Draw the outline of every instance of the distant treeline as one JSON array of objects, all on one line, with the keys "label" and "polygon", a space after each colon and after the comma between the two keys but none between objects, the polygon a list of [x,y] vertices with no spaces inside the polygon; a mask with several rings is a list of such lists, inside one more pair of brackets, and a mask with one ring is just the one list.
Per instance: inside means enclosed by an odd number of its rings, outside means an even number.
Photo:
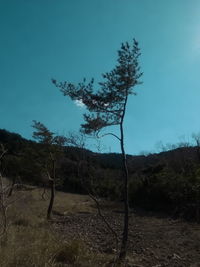
[{"label": "distant treeline", "polygon": [[[130,205],[133,207],[138,206],[150,210],[167,212],[176,217],[181,216],[188,219],[200,221],[200,147],[197,145],[177,148],[173,150],[162,152],[158,154],[152,154],[145,156],[134,156],[128,155],[128,166],[130,174],[130,188],[129,192],[130,198]],[[56,174],[57,180],[56,184],[57,190],[78,193],[87,193],[92,191],[101,196],[114,200],[122,200],[121,184],[121,155],[116,153],[100,154],[88,150],[70,146],[60,147],[53,145],[56,152]],[[8,151],[2,162],[1,169],[2,174],[12,179],[19,177],[25,183],[41,186],[48,186],[48,178],[45,171],[48,165],[48,153],[49,147],[33,141],[25,139],[18,134],[10,132],[6,130],[0,130],[0,143],[4,145]]]}]

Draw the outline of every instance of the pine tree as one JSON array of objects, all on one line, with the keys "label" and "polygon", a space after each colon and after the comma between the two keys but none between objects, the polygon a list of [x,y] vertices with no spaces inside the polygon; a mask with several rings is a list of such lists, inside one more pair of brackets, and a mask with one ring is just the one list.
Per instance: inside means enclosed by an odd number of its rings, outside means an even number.
[{"label": "pine tree", "polygon": [[[55,150],[53,146],[52,145],[54,142],[54,133],[49,130],[48,129],[45,125],[40,122],[33,120],[33,124],[32,126],[35,130],[33,133],[33,138],[37,140],[42,144],[44,145],[45,165],[46,172],[48,176],[50,188],[51,190],[51,195],[47,212],[47,219],[51,219],[51,216],[54,202],[55,194],[55,178],[56,180],[55,173]],[[51,170],[52,175],[51,176],[49,170],[48,165],[48,161],[50,160],[52,167],[51,166],[52,172]]]},{"label": "pine tree", "polygon": [[118,125],[120,130],[120,134],[119,136],[113,133],[107,133],[117,138],[120,143],[123,166],[123,181],[124,189],[123,187],[124,203],[124,220],[123,233],[119,258],[121,260],[125,259],[127,250],[129,216],[128,184],[128,172],[126,155],[124,145],[124,120],[127,106],[128,96],[135,93],[134,87],[142,82],[139,80],[142,75],[140,69],[138,60],[140,55],[140,51],[137,40],[136,42],[135,38],[130,46],[128,42],[122,43],[121,48],[118,52],[117,64],[113,70],[102,75],[103,77],[103,81],[99,83],[99,90],[94,90],[94,78],[88,84],[85,79],[76,85],[68,82],[57,82],[56,80],[52,79],[53,84],[57,86],[65,96],[69,96],[72,100],[82,102],[88,109],[89,113],[84,114],[85,123],[81,125],[82,131],[87,134],[98,134],[104,128],[109,126]]}]

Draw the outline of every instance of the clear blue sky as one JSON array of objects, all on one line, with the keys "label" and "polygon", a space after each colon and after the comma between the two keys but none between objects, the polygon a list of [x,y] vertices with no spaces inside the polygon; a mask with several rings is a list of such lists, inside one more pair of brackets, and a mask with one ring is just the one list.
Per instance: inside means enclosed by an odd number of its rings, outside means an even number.
[{"label": "clear blue sky", "polygon": [[[122,41],[131,41],[134,36],[139,42],[142,51],[141,66],[143,73],[143,84],[136,88],[138,95],[129,97],[128,110],[125,122],[126,136],[126,149],[129,154],[136,154],[143,150],[153,150],[157,142],[161,140],[165,143],[176,143],[180,137],[190,138],[191,134],[200,131],[200,12],[200,0],[61,0],[0,0],[0,127],[18,133],[27,138],[31,138],[32,132],[32,120],[38,120],[48,126],[50,130],[63,134],[72,130],[78,130],[81,122],[83,122],[82,115],[84,110],[62,95],[51,83],[51,78],[73,82],[77,82],[84,77],[94,77],[97,81],[103,72],[109,71],[115,66],[117,51]],[[106,136],[102,143],[113,152],[119,152],[119,146],[116,140]]]}]

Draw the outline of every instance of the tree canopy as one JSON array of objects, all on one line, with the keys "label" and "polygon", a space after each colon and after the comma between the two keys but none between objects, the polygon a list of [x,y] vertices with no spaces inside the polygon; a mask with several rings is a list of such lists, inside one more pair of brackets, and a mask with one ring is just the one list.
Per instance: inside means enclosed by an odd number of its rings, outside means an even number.
[{"label": "tree canopy", "polygon": [[120,124],[123,119],[125,106],[127,102],[127,98],[129,94],[135,94],[134,89],[133,91],[134,86],[141,83],[139,80],[142,75],[138,62],[138,59],[140,55],[140,50],[138,46],[138,42],[134,39],[132,45],[129,45],[128,42],[122,43],[121,48],[118,52],[117,64],[113,70],[102,75],[103,81],[98,83],[100,89],[96,90],[94,84],[94,79],[87,83],[85,77],[82,82],[81,82],[76,85],[68,82],[57,82],[54,78],[52,81],[61,91],[65,95],[70,96],[72,100],[77,100],[82,102],[87,108],[90,113],[88,114],[84,114],[85,123],[81,125],[83,133],[90,134],[96,132],[107,126],[116,125]]}]

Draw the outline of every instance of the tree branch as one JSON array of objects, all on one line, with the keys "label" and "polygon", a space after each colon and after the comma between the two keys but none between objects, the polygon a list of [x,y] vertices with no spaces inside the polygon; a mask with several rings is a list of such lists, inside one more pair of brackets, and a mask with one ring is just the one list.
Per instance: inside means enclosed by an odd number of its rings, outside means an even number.
[{"label": "tree branch", "polygon": [[99,137],[99,133],[97,133],[97,138],[101,138],[109,135],[113,136],[119,140],[120,142],[121,140],[121,138],[116,135],[112,133],[106,133],[100,136]]}]

